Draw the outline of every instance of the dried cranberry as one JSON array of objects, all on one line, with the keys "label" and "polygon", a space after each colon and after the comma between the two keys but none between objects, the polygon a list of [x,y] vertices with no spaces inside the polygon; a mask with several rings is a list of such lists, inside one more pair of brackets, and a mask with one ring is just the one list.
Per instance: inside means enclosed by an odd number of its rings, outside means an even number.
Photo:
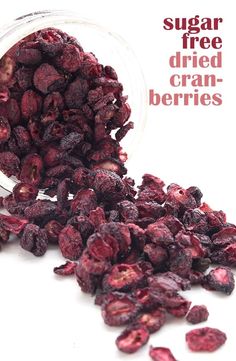
[{"label": "dried cranberry", "polygon": [[162,246],[166,246],[174,242],[174,239],[168,227],[163,224],[154,223],[152,224],[151,224],[147,227],[146,234],[150,239],[152,242],[158,245]]},{"label": "dried cranberry", "polygon": [[50,56],[54,56],[63,49],[63,43],[64,43],[63,39],[62,34],[60,34],[59,30],[51,28],[47,28],[47,29],[40,30],[37,35],[36,40],[39,44],[42,51],[46,53]]},{"label": "dried cranberry", "polygon": [[34,224],[27,224],[25,228],[22,236],[20,242],[21,247],[26,250],[31,252],[36,256],[40,256],[44,255],[47,249],[48,244],[48,240],[47,235],[45,230],[41,228]]},{"label": "dried cranberry", "polygon": [[132,325],[125,329],[121,334],[116,340],[116,344],[119,350],[123,352],[128,353],[130,354],[135,352],[138,350],[148,342],[149,338],[149,333],[146,327],[141,325]]},{"label": "dried cranberry", "polygon": [[37,220],[44,219],[50,217],[55,217],[55,212],[57,208],[56,204],[54,202],[47,200],[37,200],[31,205],[27,207],[26,208],[24,212],[25,215],[28,219],[32,219]]},{"label": "dried cranberry", "polygon": [[42,100],[41,98],[37,93],[32,90],[27,90],[23,95],[21,101],[21,110],[23,117],[27,118],[27,119],[39,112],[40,112],[42,104]]},{"label": "dried cranberry", "polygon": [[79,49],[75,46],[71,44],[65,44],[62,51],[62,54],[58,56],[55,60],[57,66],[65,70],[66,71],[73,73],[77,71],[80,68],[81,64],[81,53]]},{"label": "dried cranberry", "polygon": [[49,92],[57,90],[61,88],[61,87],[64,83],[64,79],[57,71],[53,66],[47,63],[42,63],[36,70],[34,74],[33,80],[35,88],[37,89],[44,94],[46,94]]},{"label": "dried cranberry", "polygon": [[37,154],[30,154],[25,157],[23,161],[19,178],[21,182],[30,184],[35,185],[39,185],[39,184],[41,180],[41,175],[43,168],[43,162],[41,157]]},{"label": "dried cranberry", "polygon": [[67,226],[63,228],[59,235],[59,247],[63,256],[71,260],[75,260],[79,258],[82,252],[83,248],[82,239],[80,233],[73,226],[69,225],[67,225]]},{"label": "dried cranberry", "polygon": [[225,293],[229,295],[233,292],[235,284],[233,272],[228,268],[224,267],[217,267],[209,272],[209,274],[204,277],[204,279],[203,283],[205,286],[207,288]]},{"label": "dried cranberry", "polygon": [[127,324],[131,322],[135,317],[139,311],[139,307],[131,297],[125,294],[119,293],[110,294],[108,299],[102,306],[102,315],[105,323],[110,326],[119,326]]},{"label": "dried cranberry", "polygon": [[66,263],[58,267],[55,267],[53,271],[58,275],[65,276],[71,275],[74,274],[77,263],[75,262],[67,261]]},{"label": "dried cranberry", "polygon": [[89,89],[87,80],[78,77],[69,85],[65,93],[65,101],[68,108],[80,108],[86,97]]},{"label": "dried cranberry", "polygon": [[18,202],[26,202],[31,200],[35,200],[38,194],[38,190],[34,185],[25,183],[18,183],[13,189],[13,193],[14,199]]},{"label": "dried cranberry", "polygon": [[110,268],[110,264],[109,261],[105,260],[99,260],[95,258],[85,249],[82,254],[81,258],[80,259],[80,263],[81,265],[87,273],[92,274],[98,276],[104,275],[109,269]]},{"label": "dried cranberry", "polygon": [[208,327],[204,327],[206,328],[201,328],[192,330],[187,333],[186,336],[186,341],[191,351],[196,351],[194,352],[203,351],[212,352],[216,350],[220,347],[225,343],[227,338],[225,333],[217,329]]},{"label": "dried cranberry", "polygon": [[92,257],[93,256],[96,259],[103,261],[104,260],[111,260],[113,256],[113,250],[110,245],[106,243],[102,236],[98,233],[95,233],[89,237],[87,241],[87,247],[88,251]]},{"label": "dried cranberry", "polygon": [[71,210],[73,214],[75,214],[88,215],[91,210],[96,209],[97,205],[96,193],[91,189],[85,189],[78,191],[71,202]]},{"label": "dried cranberry", "polygon": [[186,317],[186,319],[189,323],[196,324],[207,320],[209,315],[209,313],[206,307],[207,306],[201,305],[196,305],[191,308]]},{"label": "dried cranberry", "polygon": [[33,65],[38,64],[40,63],[42,59],[42,55],[39,49],[36,48],[37,44],[35,44],[32,42],[25,42],[23,41],[19,46],[16,53],[16,58],[17,62],[18,62],[25,65]]},{"label": "dried cranberry", "polygon": [[18,234],[24,229],[28,222],[28,220],[26,219],[0,214],[0,227],[1,227],[7,231],[10,231],[11,233]]},{"label": "dried cranberry", "polygon": [[119,265],[114,265],[111,269],[108,274],[106,274],[103,280],[103,289],[108,291],[109,290],[126,291],[135,288],[143,284],[144,278],[143,272],[137,264],[130,265],[128,264],[117,264]]},{"label": "dried cranberry", "polygon": [[14,153],[6,151],[0,153],[0,170],[4,173],[9,177],[10,177],[13,175],[17,176],[19,172],[20,168],[20,160]]},{"label": "dried cranberry", "polygon": [[154,349],[151,345],[149,352],[149,354],[153,361],[177,361],[170,350],[170,349],[163,347],[154,347]]},{"label": "dried cranberry", "polygon": [[48,238],[49,242],[53,243],[54,244],[58,244],[58,241],[59,235],[63,228],[62,224],[55,220],[51,220],[44,227],[47,233]]},{"label": "dried cranberry", "polygon": [[166,320],[166,312],[165,310],[161,308],[158,308],[154,310],[147,313],[144,313],[138,316],[135,321],[137,323],[146,326],[149,332],[149,333],[153,333],[157,331],[165,324]]}]

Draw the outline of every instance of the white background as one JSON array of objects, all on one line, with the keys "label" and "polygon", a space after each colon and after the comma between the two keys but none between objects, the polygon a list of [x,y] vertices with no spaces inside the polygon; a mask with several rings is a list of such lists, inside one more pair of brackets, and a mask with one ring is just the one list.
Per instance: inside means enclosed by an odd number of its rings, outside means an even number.
[{"label": "white background", "polygon": [[[223,95],[223,105],[219,107],[210,106],[188,107],[167,107],[161,106],[149,108],[147,124],[145,131],[135,154],[128,163],[129,175],[139,181],[143,172],[150,172],[162,178],[166,183],[175,182],[187,187],[191,185],[198,185],[204,193],[204,200],[215,209],[222,209],[227,213],[229,222],[236,222],[235,117],[235,25],[233,1],[184,1],[176,0],[160,2],[156,0],[137,1],[111,0],[87,1],[56,0],[35,2],[23,0],[16,3],[10,2],[1,2],[0,25],[9,21],[15,17],[32,11],[51,8],[76,10],[83,16],[97,20],[123,36],[134,50],[141,64],[148,88],[153,88],[160,93],[173,92],[167,82],[171,72],[168,66],[168,57],[181,48],[180,33],[175,31],[169,32],[163,30],[162,22],[165,17],[191,17],[198,14],[203,17],[224,17],[224,22],[221,27],[220,35],[223,39],[223,70],[218,73],[225,79],[220,89]],[[93,305],[92,298],[81,293],[74,279],[60,279],[53,274],[52,269],[64,261],[57,250],[50,249],[43,258],[37,258],[20,249],[16,244],[11,243],[0,253],[0,359],[4,361],[22,360],[26,361],[57,360],[83,361],[148,360],[148,345],[132,357],[117,352],[114,341],[120,331],[106,327],[101,317],[99,308]],[[212,354],[196,354],[188,352],[184,339],[185,332],[193,328],[182,321],[172,322],[150,338],[149,345],[170,347],[178,361],[222,361],[223,358],[231,361],[235,360],[236,323],[235,306],[236,296],[228,297],[198,289],[185,294],[196,304],[203,303],[209,307],[210,317],[206,325],[219,328],[228,333],[228,340],[224,347]],[[210,31],[209,36],[215,36]]]}]

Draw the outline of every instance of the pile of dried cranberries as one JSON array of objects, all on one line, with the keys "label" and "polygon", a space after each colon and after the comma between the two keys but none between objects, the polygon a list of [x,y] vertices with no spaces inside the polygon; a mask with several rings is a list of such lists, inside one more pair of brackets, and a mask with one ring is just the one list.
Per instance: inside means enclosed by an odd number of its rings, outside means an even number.
[{"label": "pile of dried cranberries", "polygon": [[[192,285],[201,285],[207,289],[231,294],[234,288],[234,277],[229,267],[236,266],[236,226],[226,222],[225,214],[221,211],[213,211],[206,203],[201,203],[202,193],[197,187],[183,188],[176,184],[171,184],[165,189],[163,181],[154,176],[145,173],[141,186],[135,191],[133,179],[123,176],[127,173],[124,164],[127,157],[118,143],[134,125],[129,121],[130,109],[115,71],[112,67],[101,65],[92,53],[85,53],[76,39],[56,29],[48,28],[30,35],[11,48],[0,61],[0,169],[8,176],[16,176],[20,182],[14,187],[12,194],[1,200],[2,205],[11,215],[0,215],[0,244],[6,243],[11,232],[19,237],[21,247],[37,256],[42,256],[46,251],[49,243],[58,245],[62,254],[69,261],[53,270],[58,275],[75,275],[82,291],[95,295],[95,303],[101,306],[103,320],[109,326],[127,326],[115,342],[122,352],[132,353],[148,342],[150,334],[156,332],[165,324],[167,317],[186,317],[187,321],[193,324],[208,320],[208,309],[203,305],[196,305],[190,309],[191,302],[178,292],[190,289]],[[191,351],[214,351],[226,341],[226,335],[219,330],[204,326],[186,333],[186,340]],[[154,361],[176,361],[169,349],[162,347],[151,347],[149,354]],[[57,196],[57,201],[37,199],[39,189],[49,196]],[[211,263],[220,265],[206,273]]]}]

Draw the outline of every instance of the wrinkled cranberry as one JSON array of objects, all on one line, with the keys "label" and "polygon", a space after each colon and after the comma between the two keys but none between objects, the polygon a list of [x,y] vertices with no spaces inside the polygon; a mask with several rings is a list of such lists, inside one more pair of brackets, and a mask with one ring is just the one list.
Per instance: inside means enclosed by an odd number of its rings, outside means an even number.
[{"label": "wrinkled cranberry", "polygon": [[77,71],[80,68],[81,64],[81,53],[79,49],[75,45],[69,44],[65,44],[63,48],[62,52],[55,60],[57,66],[69,72],[73,73]]},{"label": "wrinkled cranberry", "polygon": [[26,219],[0,214],[0,228],[1,226],[4,230],[9,231],[15,234],[18,234],[24,229],[28,222],[28,220]]},{"label": "wrinkled cranberry", "polygon": [[120,264],[118,265],[114,265],[111,269],[108,274],[106,274],[103,280],[103,289],[108,291],[109,290],[125,291],[135,288],[143,283],[144,279],[144,276],[142,271],[138,265],[134,264],[133,265],[127,264]]},{"label": "wrinkled cranberry", "polygon": [[0,170],[4,173],[9,177],[10,177],[13,175],[17,176],[19,172],[20,168],[20,161],[19,159],[14,153],[6,151],[7,152],[1,152],[0,155]]},{"label": "wrinkled cranberry", "polygon": [[80,262],[76,267],[75,272],[77,281],[82,291],[86,293],[94,294],[99,286],[100,284],[100,277],[96,275],[90,273],[86,271],[86,270]]},{"label": "wrinkled cranberry", "polygon": [[163,347],[152,347],[151,345],[149,352],[149,354],[153,361],[177,361],[170,350],[170,349]]},{"label": "wrinkled cranberry", "polygon": [[140,315],[136,318],[135,323],[137,323],[146,326],[149,332],[149,333],[153,333],[157,331],[165,324],[166,320],[166,313],[164,309],[160,308],[156,309],[147,313],[144,313]]},{"label": "wrinkled cranberry", "polygon": [[21,171],[19,177],[21,181],[21,182],[28,183],[34,185],[39,185],[39,184],[41,180],[41,175],[43,168],[43,162],[41,157],[37,154],[28,154],[24,159],[22,164]]},{"label": "wrinkled cranberry", "polygon": [[95,233],[89,237],[87,241],[87,247],[89,254],[95,258],[95,259],[103,261],[104,260],[111,260],[113,257],[113,250],[110,245],[106,243],[102,236],[99,233]]},{"label": "wrinkled cranberry", "polygon": [[87,80],[78,77],[69,85],[65,93],[65,101],[68,108],[80,108],[80,107],[84,101],[89,89]]},{"label": "wrinkled cranberry", "polygon": [[206,328],[201,328],[192,330],[187,333],[186,336],[186,341],[191,351],[196,351],[194,352],[203,351],[212,352],[216,350],[220,347],[225,343],[227,338],[225,333],[217,329],[208,327],[204,327]]},{"label": "wrinkled cranberry", "polygon": [[75,260],[79,258],[81,254],[83,249],[83,245],[81,236],[79,232],[73,226],[69,225],[68,225],[62,229],[59,235],[59,247],[63,256],[71,260]]},{"label": "wrinkled cranberry", "polygon": [[125,329],[121,334],[116,340],[116,344],[119,350],[123,352],[128,353],[130,354],[135,352],[138,350],[148,342],[149,338],[149,333],[146,327],[141,325],[132,325]]},{"label": "wrinkled cranberry", "polygon": [[107,237],[113,238],[116,240],[113,242],[111,241],[112,243],[118,243],[119,251],[125,254],[126,254],[130,245],[131,245],[131,238],[129,229],[127,225],[119,222],[112,222],[103,224],[99,227],[99,233],[100,231],[101,235]]},{"label": "wrinkled cranberry", "polygon": [[151,224],[147,227],[146,234],[148,236],[152,242],[158,245],[162,246],[166,246],[174,242],[173,236],[172,235],[168,227],[163,224],[162,224],[155,223]]},{"label": "wrinkled cranberry", "polygon": [[40,47],[42,51],[46,53],[50,56],[54,56],[63,49],[63,44],[64,42],[62,36],[58,30],[51,28],[47,28],[49,29],[44,29],[39,31],[37,34],[36,41],[39,42]]},{"label": "wrinkled cranberry", "polygon": [[105,323],[110,326],[119,326],[124,325],[130,323],[134,319],[137,314],[139,310],[139,305],[129,296],[125,294],[119,293],[110,294],[108,299],[102,306],[102,315]]},{"label": "wrinkled cranberry", "polygon": [[64,80],[63,76],[59,74],[55,68],[51,65],[47,63],[42,63],[36,70],[34,74],[33,80],[35,88],[37,89],[44,94],[46,94],[49,92],[54,91],[60,89],[63,84],[64,84]]},{"label": "wrinkled cranberry", "polygon": [[26,208],[24,212],[25,216],[29,219],[33,219],[36,220],[40,219],[44,219],[48,217],[55,217],[55,212],[57,208],[56,204],[54,202],[47,200],[38,200],[31,205],[27,207]]},{"label": "wrinkled cranberry", "polygon": [[217,267],[209,272],[204,278],[203,285],[207,288],[225,293],[229,295],[233,292],[235,286],[234,275],[232,271],[228,268],[224,267]]},{"label": "wrinkled cranberry", "polygon": [[77,264],[76,262],[67,261],[66,263],[58,267],[55,267],[53,270],[55,274],[63,276],[73,275],[75,271]]},{"label": "wrinkled cranberry", "polygon": [[71,202],[71,210],[73,214],[75,214],[88,215],[91,210],[96,209],[97,205],[96,193],[91,189],[85,189],[78,191]]},{"label": "wrinkled cranberry", "polygon": [[20,244],[22,248],[33,253],[36,256],[40,256],[44,255],[47,249],[48,245],[48,240],[47,235],[45,230],[34,224],[27,224],[25,228],[22,236],[20,240]]},{"label": "wrinkled cranberry", "polygon": [[58,241],[59,235],[63,228],[62,224],[55,220],[51,220],[44,227],[47,233],[48,238],[49,242],[54,244],[58,244]]},{"label": "wrinkled cranberry", "polygon": [[34,185],[25,183],[18,183],[13,189],[13,193],[14,199],[18,202],[25,202],[36,199],[36,198],[38,194],[38,190]]},{"label": "wrinkled cranberry", "polygon": [[209,313],[206,307],[207,306],[201,305],[196,305],[191,308],[186,317],[186,319],[189,323],[196,324],[207,320],[209,315]]},{"label": "wrinkled cranberry", "polygon": [[23,117],[27,118],[27,119],[39,112],[40,112],[42,104],[42,100],[40,96],[32,90],[27,90],[23,95],[21,101],[21,110]]},{"label": "wrinkled cranberry", "polygon": [[110,266],[110,265],[109,261],[105,260],[99,260],[95,258],[85,249],[82,254],[80,261],[81,266],[85,269],[85,271],[91,274],[99,276],[103,275],[109,270]]}]

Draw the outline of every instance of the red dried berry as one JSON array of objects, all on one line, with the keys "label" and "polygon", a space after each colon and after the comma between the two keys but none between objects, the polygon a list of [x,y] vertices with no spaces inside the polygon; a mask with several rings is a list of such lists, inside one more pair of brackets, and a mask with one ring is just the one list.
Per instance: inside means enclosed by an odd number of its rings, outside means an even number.
[{"label": "red dried berry", "polygon": [[24,93],[21,100],[21,110],[23,117],[27,119],[39,112],[40,112],[42,104],[42,99],[37,93],[32,90],[28,90],[24,92]]},{"label": "red dried berry", "polygon": [[59,235],[59,247],[63,256],[68,259],[72,260],[76,260],[80,257],[82,253],[83,247],[82,239],[80,233],[73,226],[69,225],[67,225],[67,226],[63,228]]},{"label": "red dried berry", "polygon": [[15,185],[12,192],[13,192],[14,199],[18,202],[25,202],[33,200],[35,200],[38,194],[38,190],[34,185],[25,183],[19,183]]},{"label": "red dried berry", "polygon": [[207,306],[201,305],[197,305],[192,307],[186,317],[186,320],[190,323],[195,324],[206,321],[208,319],[209,313],[206,307]]},{"label": "red dried berry", "polygon": [[40,219],[45,221],[45,219],[55,217],[55,213],[57,208],[57,206],[54,202],[47,200],[37,200],[31,205],[25,208],[24,212],[25,216],[29,219],[40,220]]},{"label": "red dried berry", "polygon": [[49,242],[54,244],[58,244],[59,235],[63,228],[63,225],[59,223],[59,222],[55,220],[52,220],[48,222],[44,227],[47,233],[48,238]]},{"label": "red dried berry", "polygon": [[214,290],[219,291],[225,293],[229,296],[233,291],[235,286],[234,275],[232,271],[229,268],[225,267],[217,267],[209,272],[209,274],[204,277],[203,285],[204,285],[211,290]]},{"label": "red dried berry", "polygon": [[42,63],[36,70],[34,74],[33,80],[34,84],[35,87],[44,94],[47,94],[48,92],[55,91],[61,88],[61,87],[64,83],[64,78],[57,71],[53,66],[47,63]]},{"label": "red dried berry", "polygon": [[14,153],[6,151],[0,153],[0,170],[9,177],[10,177],[13,175],[17,176],[19,172],[20,168],[20,160]]},{"label": "red dried berry", "polygon": [[66,71],[73,73],[77,71],[80,68],[81,64],[81,53],[79,49],[75,45],[69,44],[65,44],[62,51],[62,54],[58,56],[55,60],[57,66],[65,70]]},{"label": "red dried berry", "polygon": [[1,227],[5,230],[15,234],[18,234],[24,229],[28,222],[28,220],[26,219],[0,214],[0,227]]},{"label": "red dried berry", "polygon": [[62,276],[66,276],[73,275],[75,271],[77,264],[76,262],[67,261],[66,263],[58,267],[55,267],[53,270],[55,274]]},{"label": "red dried berry", "polygon": [[148,226],[146,230],[146,234],[150,239],[152,242],[158,245],[162,246],[166,246],[174,242],[174,239],[168,227],[163,224],[157,223],[153,223]]},{"label": "red dried berry", "polygon": [[105,260],[99,260],[90,255],[88,251],[85,249],[82,254],[81,258],[80,259],[80,263],[81,265],[87,273],[98,276],[102,276],[109,270],[110,266],[111,266],[109,262]]},{"label": "red dried berry", "polygon": [[41,30],[37,33],[36,40],[39,44],[42,51],[46,53],[50,56],[54,56],[63,49],[64,44],[64,40],[62,36],[62,32],[61,34],[59,30],[51,28]]},{"label": "red dried berry", "polygon": [[131,265],[129,264],[119,264],[113,266],[108,274],[105,275],[103,279],[103,289],[107,291],[111,290],[124,291],[125,291],[136,288],[139,286],[141,286],[144,280],[144,276],[142,271],[138,265],[136,264]]},{"label": "red dried berry", "polygon": [[99,260],[103,261],[106,260],[111,260],[113,257],[113,250],[110,245],[106,243],[102,236],[98,233],[94,233],[88,238],[87,243],[87,249],[90,255],[96,259]]},{"label": "red dried berry", "polygon": [[10,93],[9,94],[9,89],[5,86],[0,84],[0,104],[2,104],[6,103],[9,99]]},{"label": "red dried berry", "polygon": [[141,325],[133,325],[128,327],[127,327],[116,340],[116,344],[119,350],[123,352],[131,354],[137,351],[148,342],[149,338],[149,333],[146,327]]},{"label": "red dried berry", "polygon": [[149,333],[153,333],[156,332],[165,324],[166,320],[166,312],[165,310],[161,308],[158,308],[154,310],[149,312],[144,313],[140,315],[136,318],[135,323],[143,325],[148,329]]},{"label": "red dried berry", "polygon": [[173,355],[169,348],[161,347],[154,347],[154,349],[151,345],[149,352],[149,355],[152,359],[154,361],[177,361]]},{"label": "red dried berry", "polygon": [[48,240],[47,235],[45,230],[41,228],[34,224],[27,224],[25,228],[22,236],[20,240],[20,244],[22,248],[28,251],[33,253],[36,256],[40,256],[44,255],[47,249],[48,245]]},{"label": "red dried berry", "polygon": [[227,338],[225,333],[217,329],[208,327],[204,327],[206,328],[201,328],[192,330],[187,333],[186,336],[186,341],[190,350],[195,352],[202,351],[212,352],[216,350],[220,347],[225,343]]},{"label": "red dried berry", "polygon": [[30,154],[25,157],[23,161],[19,178],[21,182],[30,184],[35,185],[39,185],[39,184],[41,180],[41,174],[43,170],[43,162],[41,157],[37,154]]},{"label": "red dried berry", "polygon": [[65,93],[65,101],[68,108],[80,108],[80,107],[84,101],[87,95],[89,88],[87,80],[78,77],[69,85]]},{"label": "red dried berry", "polygon": [[92,189],[85,189],[78,191],[71,202],[71,210],[73,214],[89,215],[87,214],[89,214],[91,210],[96,209],[97,205],[97,201],[96,194]]},{"label": "red dried berry", "polygon": [[32,65],[39,64],[42,60],[42,55],[39,49],[37,49],[37,44],[33,42],[25,42],[23,41],[20,43],[15,55],[16,57],[16,61],[22,64],[27,65]]},{"label": "red dried berry", "polygon": [[95,210],[91,210],[89,214],[89,219],[94,226],[95,229],[98,229],[100,225],[106,223],[105,213],[104,212],[103,208],[99,207],[98,206]]},{"label": "red dried berry", "polygon": [[110,326],[118,326],[125,325],[131,322],[136,316],[140,308],[138,304],[129,296],[125,294],[119,293],[110,293],[108,299],[108,300],[103,303],[102,308],[102,316],[106,324]]}]

